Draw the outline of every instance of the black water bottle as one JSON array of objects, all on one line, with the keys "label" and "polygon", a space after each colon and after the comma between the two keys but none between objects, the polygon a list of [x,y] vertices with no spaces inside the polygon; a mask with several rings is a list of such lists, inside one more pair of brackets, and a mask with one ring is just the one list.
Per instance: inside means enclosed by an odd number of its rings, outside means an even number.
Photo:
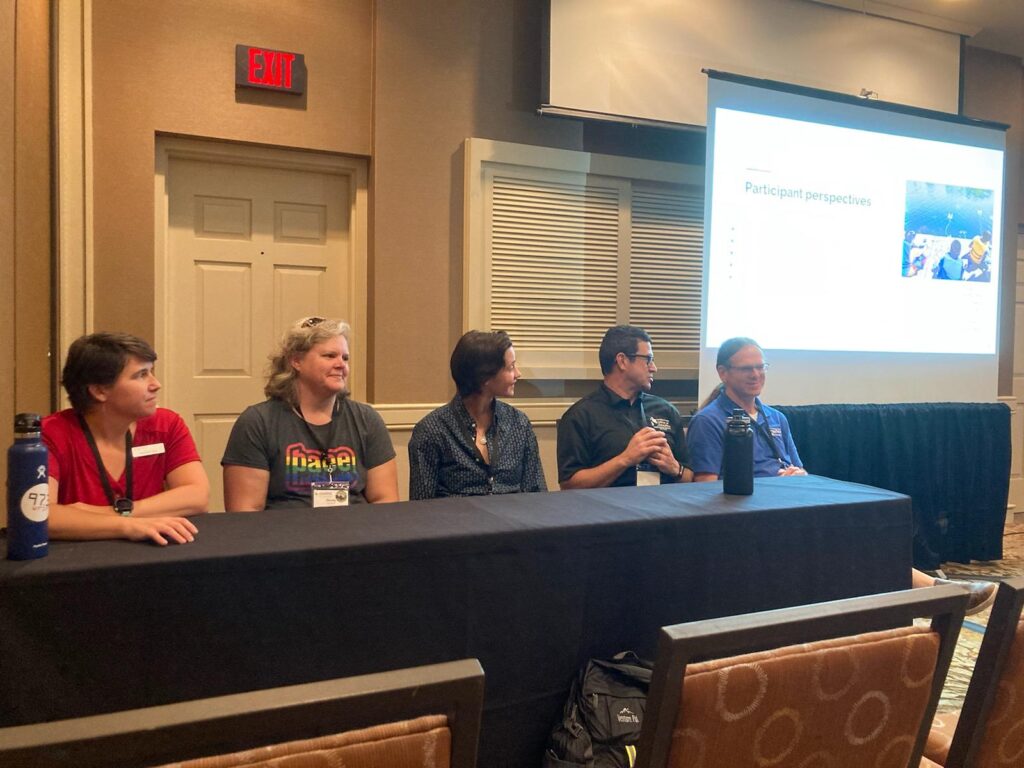
[{"label": "black water bottle", "polygon": [[48,450],[41,440],[40,415],[33,413],[21,413],[16,415],[14,423],[15,441],[8,450],[7,479],[7,558],[13,560],[24,560],[44,557],[48,552]]},{"label": "black water bottle", "polygon": [[754,436],[750,419],[743,409],[734,409],[726,422],[723,470],[723,489],[726,494],[749,495],[753,494],[753,448]]}]

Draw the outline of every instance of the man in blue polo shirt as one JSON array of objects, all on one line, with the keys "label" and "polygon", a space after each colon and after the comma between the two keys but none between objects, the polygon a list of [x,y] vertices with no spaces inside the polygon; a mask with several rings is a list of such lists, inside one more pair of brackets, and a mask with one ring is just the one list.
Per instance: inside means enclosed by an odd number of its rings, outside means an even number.
[{"label": "man in blue polo shirt", "polygon": [[704,403],[689,425],[687,442],[695,481],[710,481],[719,479],[723,461],[726,420],[735,408],[743,409],[750,417],[754,435],[754,473],[756,477],[806,474],[791,435],[788,421],[782,413],[762,403],[759,397],[764,385],[766,366],[761,348],[751,338],[737,337],[727,341],[720,346],[717,359],[717,369],[722,383]]},{"label": "man in blue polo shirt", "polygon": [[[792,438],[788,421],[782,413],[764,404],[759,396],[764,386],[766,367],[761,347],[749,337],[736,337],[723,342],[718,351],[716,366],[721,383],[702,404],[690,423],[687,435],[687,445],[695,482],[718,480],[722,472],[726,420],[734,408],[741,408],[750,416],[754,433],[754,477],[806,475]],[[996,584],[987,581],[967,582],[936,578],[912,568],[912,586],[917,587],[954,583],[968,590],[970,597],[967,615],[977,613],[992,603],[996,594]]]}]

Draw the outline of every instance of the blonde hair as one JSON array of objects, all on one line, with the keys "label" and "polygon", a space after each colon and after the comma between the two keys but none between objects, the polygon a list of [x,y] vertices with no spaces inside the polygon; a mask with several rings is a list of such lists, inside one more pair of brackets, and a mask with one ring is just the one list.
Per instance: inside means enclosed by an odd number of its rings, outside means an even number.
[{"label": "blonde hair", "polygon": [[283,334],[277,351],[270,356],[269,375],[263,392],[268,399],[282,400],[294,406],[297,402],[295,387],[296,372],[291,363],[294,358],[307,352],[316,345],[343,335],[349,341],[351,329],[348,324],[340,320],[313,316],[298,320]]}]

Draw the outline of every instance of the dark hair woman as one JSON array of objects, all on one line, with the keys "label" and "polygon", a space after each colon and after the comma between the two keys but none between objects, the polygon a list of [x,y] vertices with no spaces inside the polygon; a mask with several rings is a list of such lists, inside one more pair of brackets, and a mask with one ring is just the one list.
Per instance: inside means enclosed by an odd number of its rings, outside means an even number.
[{"label": "dark hair woman", "polygon": [[101,332],[80,337],[69,346],[61,380],[73,407],[44,418],[41,432],[49,451],[50,536],[56,539],[98,539],[121,538],[152,541],[158,544],[191,542],[198,530],[185,516],[206,512],[210,487],[192,436],[179,414],[156,406],[161,385],[153,370],[157,356],[149,342],[130,334]]},{"label": "dark hair woman", "polygon": [[546,490],[537,441],[529,421],[523,412],[497,399],[512,396],[520,375],[512,342],[505,331],[469,331],[460,338],[451,356],[451,373],[458,391],[452,401],[428,414],[415,426],[409,446],[411,499],[542,491]]}]

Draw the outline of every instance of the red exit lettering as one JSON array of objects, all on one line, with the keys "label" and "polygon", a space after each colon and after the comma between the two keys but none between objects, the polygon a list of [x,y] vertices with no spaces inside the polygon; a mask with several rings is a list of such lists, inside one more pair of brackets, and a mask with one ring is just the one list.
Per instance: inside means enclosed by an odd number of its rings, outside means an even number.
[{"label": "red exit lettering", "polygon": [[292,66],[296,56],[291,53],[274,51],[252,47],[248,48],[248,80],[249,84],[283,88],[292,88]]}]

